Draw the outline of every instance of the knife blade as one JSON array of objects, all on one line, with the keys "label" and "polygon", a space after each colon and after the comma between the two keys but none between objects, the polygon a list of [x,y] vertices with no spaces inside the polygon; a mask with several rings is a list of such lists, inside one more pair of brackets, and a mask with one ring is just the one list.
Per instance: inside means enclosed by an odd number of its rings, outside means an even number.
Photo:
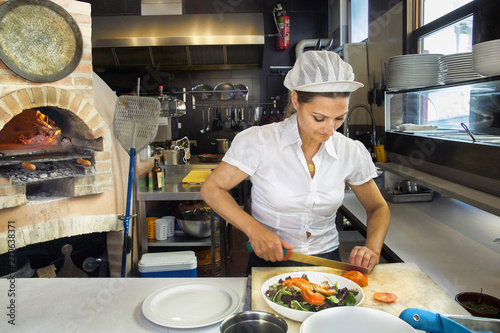
[{"label": "knife blade", "polygon": [[[368,269],[364,267],[348,263],[341,262],[333,260],[312,256],[294,252],[290,250],[283,248],[284,254],[284,260],[291,260],[295,261],[314,265],[319,266],[325,266],[348,271],[351,270],[355,270],[360,272],[364,274],[368,274]],[[250,242],[247,242],[247,247],[251,253],[253,251]]]}]

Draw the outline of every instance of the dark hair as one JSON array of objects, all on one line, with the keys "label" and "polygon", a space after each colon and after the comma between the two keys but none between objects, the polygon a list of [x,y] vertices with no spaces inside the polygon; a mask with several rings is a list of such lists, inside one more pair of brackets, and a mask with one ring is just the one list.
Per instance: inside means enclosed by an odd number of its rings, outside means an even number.
[{"label": "dark hair", "polygon": [[[307,103],[311,102],[314,98],[318,97],[337,98],[343,98],[352,96],[350,92],[314,92],[296,91],[299,103]],[[288,100],[286,108],[286,117],[290,117],[292,113],[296,112],[293,106],[291,99],[291,93],[289,90],[288,95]]]}]

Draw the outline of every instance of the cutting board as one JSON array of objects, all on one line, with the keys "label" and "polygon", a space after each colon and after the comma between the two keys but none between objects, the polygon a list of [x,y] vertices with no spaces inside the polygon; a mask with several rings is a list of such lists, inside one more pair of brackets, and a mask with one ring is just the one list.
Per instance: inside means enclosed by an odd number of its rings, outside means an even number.
[{"label": "cutting board", "polygon": [[182,180],[183,183],[200,183],[204,182],[211,172],[211,170],[192,170]]},{"label": "cutting board", "polygon": [[[471,315],[463,308],[414,263],[392,263],[390,264],[378,264],[368,275],[369,285],[364,288],[365,298],[361,306],[380,310],[398,316],[405,308],[417,307],[444,314]],[[289,272],[309,271],[322,272],[340,275],[345,271],[326,267],[279,267],[273,268],[259,267],[252,269],[252,310],[265,311],[278,314],[265,303],[261,293],[261,287],[263,283],[273,276]],[[374,301],[372,296],[376,292],[391,292],[397,295],[398,299],[395,303],[387,304]],[[289,326],[288,333],[299,333],[301,323],[285,318]]]}]

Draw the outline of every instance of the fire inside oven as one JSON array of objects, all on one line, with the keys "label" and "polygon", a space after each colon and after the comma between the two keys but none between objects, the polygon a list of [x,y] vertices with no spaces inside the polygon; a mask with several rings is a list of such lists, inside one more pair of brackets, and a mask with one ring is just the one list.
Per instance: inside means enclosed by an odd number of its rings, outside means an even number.
[{"label": "fire inside oven", "polygon": [[11,119],[0,131],[0,177],[8,179],[12,185],[26,185],[26,196],[67,196],[71,191],[71,180],[75,177],[88,175],[94,172],[94,151],[103,151],[103,137],[96,139],[92,137],[90,129],[78,116],[69,111],[54,107],[43,107],[35,109],[27,109]]}]

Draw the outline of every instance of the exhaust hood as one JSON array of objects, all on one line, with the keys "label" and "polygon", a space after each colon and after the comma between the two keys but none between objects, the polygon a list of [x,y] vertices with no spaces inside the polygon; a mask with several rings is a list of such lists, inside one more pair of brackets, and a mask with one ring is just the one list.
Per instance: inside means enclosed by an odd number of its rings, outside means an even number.
[{"label": "exhaust hood", "polygon": [[94,70],[98,72],[111,68],[129,68],[150,66],[157,69],[170,70],[250,69],[260,68],[262,63],[263,49],[265,40],[263,17],[263,13],[242,13],[226,14],[205,14],[146,16],[100,16],[92,18],[92,53]]}]

